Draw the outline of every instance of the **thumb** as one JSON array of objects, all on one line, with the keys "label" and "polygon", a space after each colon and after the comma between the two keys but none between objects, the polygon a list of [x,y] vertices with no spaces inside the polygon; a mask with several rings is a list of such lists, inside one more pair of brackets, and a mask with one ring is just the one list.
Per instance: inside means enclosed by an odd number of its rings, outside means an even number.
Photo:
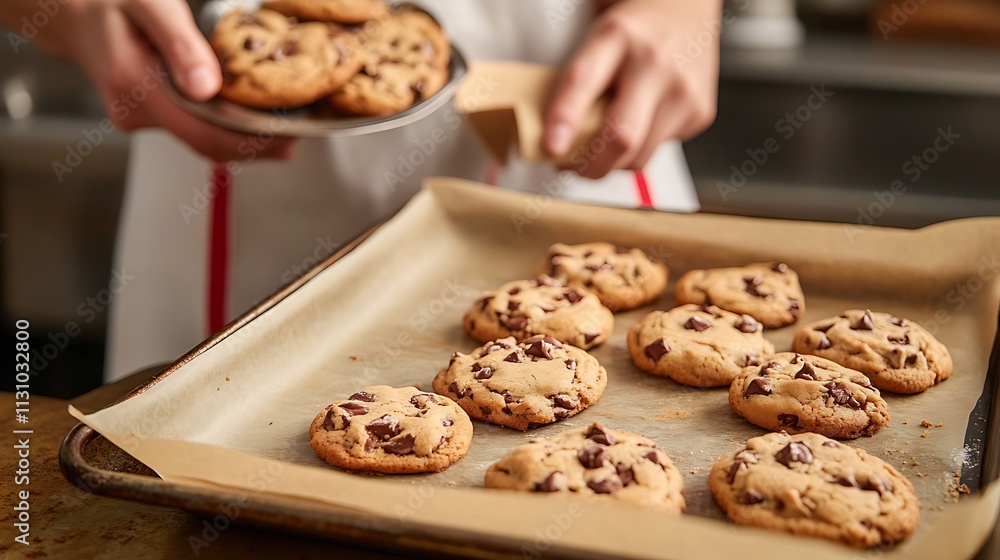
[{"label": "thumb", "polygon": [[221,69],[217,58],[206,40],[198,30],[188,4],[180,0],[130,0],[123,5],[124,11],[147,36],[155,48],[165,59],[174,82],[184,95],[196,101],[204,101],[217,94],[222,84]]}]

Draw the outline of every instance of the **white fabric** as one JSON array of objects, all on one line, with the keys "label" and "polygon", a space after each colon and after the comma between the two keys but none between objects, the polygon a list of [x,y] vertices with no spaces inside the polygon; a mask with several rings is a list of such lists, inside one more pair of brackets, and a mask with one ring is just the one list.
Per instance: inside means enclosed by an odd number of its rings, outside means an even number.
[{"label": "white fabric", "polygon": [[[489,159],[472,132],[449,106],[419,122],[393,131],[355,138],[299,140],[292,162],[259,161],[238,166],[231,192],[231,251],[228,316],[234,318],[360,232],[400,208],[416,191],[425,176],[446,175],[482,181],[488,178]],[[126,196],[116,252],[116,266],[137,278],[112,304],[105,378],[112,381],[144,366],[173,360],[208,336],[206,323],[209,208],[206,204],[211,165],[164,131],[153,130],[134,133]],[[593,16],[593,4],[560,0],[424,0],[468,59],[504,59],[559,64],[571,54]],[[619,171],[600,181],[585,180],[547,165],[514,161],[494,176],[501,187],[555,194],[588,202],[626,206],[640,205],[632,172]],[[679,144],[673,141],[662,146],[645,171],[654,204],[661,208],[692,212],[699,207]],[[400,158],[421,162],[410,170]],[[399,183],[391,173],[405,178]]]}]

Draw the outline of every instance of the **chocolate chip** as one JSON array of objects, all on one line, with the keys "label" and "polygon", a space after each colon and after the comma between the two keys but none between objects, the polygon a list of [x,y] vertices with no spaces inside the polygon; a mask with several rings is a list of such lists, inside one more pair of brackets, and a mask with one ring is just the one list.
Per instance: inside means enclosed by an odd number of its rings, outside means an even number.
[{"label": "chocolate chip", "polygon": [[801,355],[796,353],[789,361],[790,364],[796,364],[801,362],[805,360],[804,359]]},{"label": "chocolate chip", "polygon": [[565,394],[559,394],[552,397],[554,405],[557,407],[569,410],[573,410],[578,406],[578,402],[569,396]]},{"label": "chocolate chip", "polygon": [[528,323],[528,318],[521,316],[516,316],[508,319],[505,324],[505,328],[511,331],[523,331],[526,327]]},{"label": "chocolate chip", "polygon": [[511,288],[508,292],[509,295],[517,295],[522,290],[518,287],[513,287],[515,288]]},{"label": "chocolate chip", "polygon": [[520,303],[516,301],[510,300],[508,303],[508,310],[511,311],[517,311],[520,306]]},{"label": "chocolate chip", "polygon": [[783,274],[788,272],[788,268],[787,264],[781,262],[777,262],[771,265],[771,271],[777,272]]},{"label": "chocolate chip", "polygon": [[352,416],[363,415],[368,413],[368,408],[362,405],[355,403],[351,403],[350,402],[339,405],[339,408],[348,414],[348,416]]},{"label": "chocolate chip", "polygon": [[800,315],[801,311],[801,306],[799,301],[792,298],[789,302],[789,311],[792,316],[797,319]]},{"label": "chocolate chip", "polygon": [[918,359],[918,355],[916,354],[912,354],[908,356],[907,357],[905,361],[905,365],[913,365],[917,363]]},{"label": "chocolate chip", "polygon": [[771,379],[764,377],[757,377],[752,379],[745,391],[745,396],[748,397],[754,395],[770,395],[772,392],[772,383]]},{"label": "chocolate chip", "polygon": [[500,393],[504,398],[504,399],[505,404],[510,404],[515,402],[516,400],[512,393],[508,390],[505,390]]},{"label": "chocolate chip", "polygon": [[620,479],[624,488],[631,484],[634,480],[634,472],[632,467],[624,467],[620,465],[616,467],[616,469]]},{"label": "chocolate chip", "polygon": [[765,298],[771,294],[765,292],[761,292],[759,289],[764,280],[759,276],[755,276],[751,278],[743,278],[746,285],[745,291],[754,297]]},{"label": "chocolate chip", "polygon": [[576,361],[573,359],[568,359],[564,361],[565,364],[567,369],[572,370],[576,368]]},{"label": "chocolate chip", "polygon": [[745,354],[743,358],[744,360],[744,367],[752,366],[756,366],[760,365],[760,357],[756,354]]},{"label": "chocolate chip", "polygon": [[481,406],[480,409],[482,416],[487,418],[491,415],[492,411],[489,407],[483,406]]},{"label": "chocolate chip", "polygon": [[259,50],[263,45],[263,41],[257,37],[249,36],[245,41],[243,47],[246,50],[253,52]]},{"label": "chocolate chip", "polygon": [[759,371],[759,375],[763,376],[767,376],[768,370],[775,369],[779,368],[781,366],[777,363],[772,361],[765,364],[761,366]]},{"label": "chocolate chip", "polygon": [[400,430],[397,419],[389,415],[385,415],[373,421],[367,426],[367,431],[373,436],[383,440],[387,440],[399,434]]},{"label": "chocolate chip", "polygon": [[756,463],[757,457],[753,453],[749,456],[753,459],[749,461],[746,455],[747,451],[745,450],[736,454],[734,458],[734,462],[731,466],[727,474],[727,480],[729,484],[733,484],[735,478],[739,471],[751,463]]},{"label": "chocolate chip", "polygon": [[828,349],[832,346],[832,342],[830,340],[827,336],[823,335],[817,345],[817,349],[822,350]]},{"label": "chocolate chip", "polygon": [[891,481],[879,475],[873,475],[875,474],[869,476],[862,488],[865,490],[877,491],[881,495],[892,493],[894,488]]},{"label": "chocolate chip", "polygon": [[835,482],[842,486],[848,487],[861,488],[860,484],[857,481],[852,473],[850,473],[845,476],[839,477]]},{"label": "chocolate chip", "polygon": [[562,477],[562,473],[559,471],[555,471],[550,474],[541,482],[536,484],[532,490],[535,492],[555,492],[559,490],[559,482]]},{"label": "chocolate chip", "polygon": [[449,427],[453,425],[454,421],[451,417],[447,417],[442,421],[442,425],[445,427]]},{"label": "chocolate chip", "polygon": [[585,437],[599,444],[606,445],[613,445],[617,442],[612,434],[605,428],[601,425],[597,423],[592,423],[585,434]]},{"label": "chocolate chip", "polygon": [[697,332],[702,332],[712,327],[710,322],[699,315],[692,315],[687,322],[683,325],[685,329],[694,330]]},{"label": "chocolate chip", "polygon": [[594,469],[602,467],[610,460],[610,456],[603,447],[592,445],[579,450],[577,455],[580,463],[587,469]]},{"label": "chocolate chip", "polygon": [[794,379],[814,381],[816,380],[816,372],[812,365],[808,362],[805,362],[801,369],[794,375]]},{"label": "chocolate chip", "polygon": [[377,445],[377,441],[373,438],[369,437],[366,441],[364,445],[364,449],[367,453],[368,452],[372,451],[376,446]]},{"label": "chocolate chip", "polygon": [[888,336],[888,340],[890,343],[902,345],[907,345],[910,343],[908,335],[904,334],[903,336],[899,337]]},{"label": "chocolate chip", "polygon": [[497,351],[502,350],[510,349],[512,347],[504,341],[494,341],[484,348],[480,354],[480,357],[482,357]]},{"label": "chocolate chip", "polygon": [[834,325],[832,323],[827,325],[815,327],[812,329],[819,332],[825,333],[831,329]]},{"label": "chocolate chip", "polygon": [[504,359],[505,362],[520,363],[521,359],[519,354],[516,350],[510,353]]},{"label": "chocolate chip", "polygon": [[779,422],[783,427],[787,427],[797,429],[799,428],[798,424],[799,420],[798,416],[793,414],[779,414],[777,418]]},{"label": "chocolate chip", "polygon": [[834,400],[835,404],[848,407],[856,410],[862,408],[862,404],[856,399],[848,387],[833,381],[824,384],[830,395]]},{"label": "chocolate chip", "polygon": [[361,401],[366,402],[375,402],[375,397],[363,391],[361,391],[350,395],[349,400]]},{"label": "chocolate chip", "polygon": [[335,424],[335,415],[332,409],[328,410],[323,422],[323,429],[327,431],[332,431],[336,429]]},{"label": "chocolate chip", "polygon": [[655,341],[646,347],[644,351],[645,355],[655,362],[659,360],[664,355],[672,351],[663,338],[660,338]]},{"label": "chocolate chip", "polygon": [[564,419],[570,416],[572,411],[567,409],[559,408],[554,408],[554,416],[558,419]]},{"label": "chocolate chip", "polygon": [[890,323],[894,325],[902,327],[905,326],[905,320],[901,318],[897,317],[891,317],[889,320]]},{"label": "chocolate chip", "polygon": [[600,334],[584,333],[584,340],[586,344],[589,344],[595,340],[599,335]]},{"label": "chocolate chip", "polygon": [[755,505],[764,502],[765,500],[764,496],[758,492],[754,490],[750,490],[741,497],[741,503],[744,505]]},{"label": "chocolate chip", "polygon": [[530,345],[525,351],[527,355],[545,359],[552,359],[551,349],[553,348],[553,345],[543,340],[537,340]]},{"label": "chocolate chip", "polygon": [[811,451],[808,446],[801,442],[793,441],[787,445],[775,454],[775,459],[786,467],[791,468],[791,463],[796,462],[809,465],[813,462],[813,457]]},{"label": "chocolate chip", "polygon": [[610,494],[622,488],[623,486],[621,480],[617,478],[608,478],[598,481],[588,481],[587,486],[597,494]]},{"label": "chocolate chip", "polygon": [[507,407],[503,407],[501,410],[504,414],[508,415],[512,415],[513,413],[511,408]]},{"label": "chocolate chip", "polygon": [[761,325],[752,317],[743,313],[734,326],[743,333],[754,333],[761,329]]},{"label": "chocolate chip", "polygon": [[415,438],[412,434],[407,434],[384,443],[382,448],[385,452],[397,455],[405,455],[411,453],[415,442]]},{"label": "chocolate chip", "polygon": [[493,367],[486,366],[477,371],[475,375],[475,379],[480,380],[485,380],[489,379],[493,376],[494,372]]},{"label": "chocolate chip", "polygon": [[660,461],[659,454],[654,450],[652,450],[643,455],[645,459],[658,465],[665,469],[664,465]]},{"label": "chocolate chip", "polygon": [[826,447],[835,448],[839,447],[839,444],[833,441],[827,441],[822,444],[822,445]]},{"label": "chocolate chip", "polygon": [[484,297],[479,300],[480,310],[485,311],[486,310],[490,303],[494,298],[493,296],[486,296],[488,297]]},{"label": "chocolate chip", "polygon": [[298,45],[295,41],[289,40],[285,40],[275,48],[269,57],[270,60],[278,62],[284,60],[288,57],[297,54],[298,50]]},{"label": "chocolate chip", "polygon": [[572,304],[576,304],[584,298],[577,291],[573,290],[568,290],[564,295],[565,299],[569,301]]},{"label": "chocolate chip", "polygon": [[859,319],[857,323],[850,328],[856,330],[865,330],[870,331],[874,330],[875,326],[874,322],[870,314],[870,311],[866,311],[863,316]]},{"label": "chocolate chip", "polygon": [[453,394],[459,399],[464,398],[468,395],[469,391],[465,389],[460,390],[456,382],[451,382],[448,388],[448,391]]},{"label": "chocolate chip", "polygon": [[410,89],[414,96],[415,100],[419,101],[424,99],[424,94],[426,90],[426,82],[422,81],[418,81],[411,84]]}]

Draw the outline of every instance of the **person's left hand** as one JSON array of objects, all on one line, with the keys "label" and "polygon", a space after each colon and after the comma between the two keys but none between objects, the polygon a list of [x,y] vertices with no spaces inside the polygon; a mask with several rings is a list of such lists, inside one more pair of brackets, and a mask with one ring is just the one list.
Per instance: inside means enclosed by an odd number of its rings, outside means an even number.
[{"label": "person's left hand", "polygon": [[715,120],[718,78],[718,31],[721,25],[721,0],[604,0],[607,7],[599,13],[582,45],[563,71],[552,97],[545,123],[545,146],[553,155],[564,155],[574,144],[583,118],[599,97],[609,92],[611,98],[598,133],[606,142],[594,142],[588,150],[572,154],[570,167],[585,177],[598,178],[615,169],[641,169],[664,140],[687,139],[706,129]]}]

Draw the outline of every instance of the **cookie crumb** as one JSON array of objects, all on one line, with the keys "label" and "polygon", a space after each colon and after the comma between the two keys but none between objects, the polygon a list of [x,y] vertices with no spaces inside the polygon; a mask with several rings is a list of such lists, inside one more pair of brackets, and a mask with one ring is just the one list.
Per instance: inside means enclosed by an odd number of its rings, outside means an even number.
[{"label": "cookie crumb", "polygon": [[924,419],[920,421],[920,426],[925,428],[929,428],[934,427],[932,423],[925,419]]},{"label": "cookie crumb", "polygon": [[352,361],[356,361],[359,359],[357,355],[349,355],[349,359]]},{"label": "cookie crumb", "polygon": [[942,423],[938,423],[934,425],[934,427],[939,428],[944,426],[944,424]]},{"label": "cookie crumb", "polygon": [[273,420],[271,423],[270,421],[268,425],[270,425],[268,426],[273,425]]},{"label": "cookie crumb", "polygon": [[660,421],[668,422],[685,420],[692,417],[694,413],[691,409],[662,409],[658,414],[656,419]]},{"label": "cookie crumb", "polygon": [[957,486],[956,490],[961,494],[969,494],[972,492],[971,491],[967,485],[967,484],[964,483]]},{"label": "cookie crumb", "polygon": [[225,376],[225,381],[229,382],[231,379],[231,378],[227,376],[226,378]]},{"label": "cookie crumb", "polygon": [[909,424],[909,420],[905,420],[901,423],[904,425],[908,425]]},{"label": "cookie crumb", "polygon": [[922,478],[927,476],[927,474],[926,473],[916,472],[917,476]]},{"label": "cookie crumb", "polygon": [[921,438],[927,438],[929,433],[929,431],[925,430],[921,436]]}]

